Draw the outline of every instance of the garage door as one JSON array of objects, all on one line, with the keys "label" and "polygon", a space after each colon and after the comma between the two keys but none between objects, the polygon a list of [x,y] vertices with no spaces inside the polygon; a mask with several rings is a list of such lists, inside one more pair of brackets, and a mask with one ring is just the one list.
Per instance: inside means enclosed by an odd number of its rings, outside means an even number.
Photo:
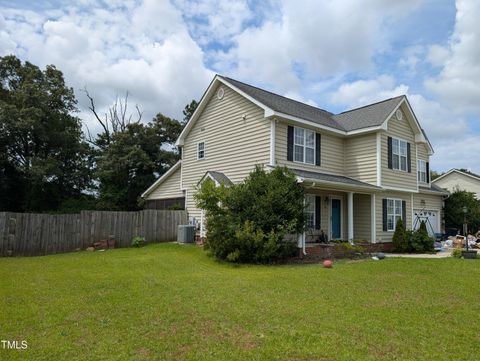
[{"label": "garage door", "polygon": [[414,210],[413,223],[413,230],[419,229],[421,221],[425,221],[429,235],[433,236],[435,232],[436,233],[440,233],[440,226],[439,211],[433,210]]}]

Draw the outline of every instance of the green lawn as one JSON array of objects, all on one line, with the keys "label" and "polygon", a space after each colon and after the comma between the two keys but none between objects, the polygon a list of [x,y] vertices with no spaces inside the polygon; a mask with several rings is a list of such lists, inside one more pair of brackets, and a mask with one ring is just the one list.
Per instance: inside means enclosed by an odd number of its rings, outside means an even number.
[{"label": "green lawn", "polygon": [[390,259],[378,261],[339,262],[330,271],[317,265],[260,266],[234,266],[213,261],[198,247],[163,244],[137,249],[122,249],[104,252],[67,254],[32,258],[0,258],[0,340],[27,340],[28,350],[0,350],[0,359],[17,360],[244,360],[248,359],[263,360],[479,360],[480,353],[480,261],[452,259]]}]

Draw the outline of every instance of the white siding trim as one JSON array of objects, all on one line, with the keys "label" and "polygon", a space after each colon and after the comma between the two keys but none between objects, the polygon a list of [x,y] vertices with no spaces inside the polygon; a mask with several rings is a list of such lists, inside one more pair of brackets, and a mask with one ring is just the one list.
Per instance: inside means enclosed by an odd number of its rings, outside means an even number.
[{"label": "white siding trim", "polygon": [[376,194],[374,193],[372,193],[370,198],[371,204],[371,241],[372,243],[376,243]]},{"label": "white siding trim", "polygon": [[412,193],[411,196],[411,218],[410,216],[411,220],[411,224],[410,229],[413,229],[413,225],[414,221],[413,219],[414,211],[413,213],[414,205],[414,197]]}]

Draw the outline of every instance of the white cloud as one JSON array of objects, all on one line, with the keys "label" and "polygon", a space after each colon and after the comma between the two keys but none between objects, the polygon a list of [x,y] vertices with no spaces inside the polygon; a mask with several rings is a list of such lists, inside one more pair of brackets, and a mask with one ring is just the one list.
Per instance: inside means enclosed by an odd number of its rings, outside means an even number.
[{"label": "white cloud", "polygon": [[58,10],[41,13],[14,9],[1,9],[7,25],[2,28],[0,18],[0,55],[12,51],[23,59],[43,67],[48,64],[54,64],[64,73],[67,83],[75,89],[82,117],[92,123],[92,118],[86,107],[89,102],[81,90],[86,86],[94,97],[101,112],[106,111],[117,94],[121,96],[129,90],[131,109],[137,103],[145,113],[144,120],[149,121],[158,111],[181,119],[184,106],[193,98],[199,99],[214,74],[204,66],[204,53],[191,37],[179,11],[167,1],[147,0],[140,4],[129,2],[110,3],[108,8],[102,8],[96,3],[91,3],[87,10],[73,6]]},{"label": "white cloud", "polygon": [[388,75],[382,75],[376,78],[367,80],[360,80],[349,83],[342,84],[331,96],[330,101],[334,104],[341,105],[345,105],[352,108],[369,104],[397,96],[407,94],[409,89],[407,85],[402,84],[397,86],[393,77]]},{"label": "white cloud", "polygon": [[[257,79],[261,83],[272,83],[278,91],[294,90],[298,92],[302,78],[337,76],[342,73],[373,70],[372,57],[377,53],[389,48],[388,37],[393,30],[391,24],[415,9],[422,1],[412,0],[392,3],[378,0],[358,0],[320,2],[313,0],[302,1],[301,6],[298,1],[284,0],[281,6],[283,15],[280,21],[267,19],[261,26],[247,29],[233,38],[234,46],[225,53],[218,65],[225,66],[237,76],[249,79]],[[298,74],[297,68],[301,68],[302,76]]]},{"label": "white cloud", "polygon": [[427,61],[434,66],[443,66],[449,57],[450,55],[449,49],[445,47],[435,44],[431,46],[430,46],[428,50],[427,57]]},{"label": "white cloud", "polygon": [[[480,111],[480,46],[480,28],[477,21],[480,17],[480,2],[476,0],[457,0],[456,4],[457,8],[455,29],[450,41],[447,52],[440,49],[442,48],[434,48],[432,56],[439,55],[443,60],[443,67],[441,72],[438,77],[428,79],[425,83],[427,88],[434,93],[438,95],[447,103],[459,111],[466,112],[476,112]],[[438,58],[438,62],[442,61]]]},{"label": "white cloud", "polygon": [[432,169],[444,171],[453,167],[460,167],[480,169],[479,160],[471,156],[476,141],[473,136],[464,136],[471,133],[467,121],[460,115],[456,113],[450,108],[434,100],[426,99],[423,95],[409,92],[409,87],[403,84],[398,85],[393,77],[386,75],[382,75],[377,78],[342,84],[331,96],[331,103],[345,106],[349,109],[400,95],[405,94],[410,102],[418,120],[426,132],[435,150],[435,154],[432,158]]}]

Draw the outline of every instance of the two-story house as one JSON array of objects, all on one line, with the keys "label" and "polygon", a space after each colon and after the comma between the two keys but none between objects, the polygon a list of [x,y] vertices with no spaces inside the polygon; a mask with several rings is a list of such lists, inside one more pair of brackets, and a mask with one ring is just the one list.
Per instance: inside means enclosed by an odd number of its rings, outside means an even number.
[{"label": "two-story house", "polygon": [[299,247],[315,240],[322,229],[331,239],[354,240],[367,240],[373,242],[390,242],[398,219],[402,217],[408,229],[417,228],[421,220],[428,220],[431,233],[441,231],[443,197],[448,193],[430,184],[429,157],[433,154],[433,150],[406,97],[401,96],[341,113],[335,114],[217,74],[203,96],[196,110],[175,143],[181,148],[182,159],[143,193],[148,208],[165,208],[176,202],[184,205],[191,221],[199,224],[202,234],[204,233],[204,219],[202,210],[197,208],[193,197],[202,179],[210,178],[216,182],[229,184],[242,182],[256,164],[266,167],[286,166],[296,174],[298,181],[305,189],[309,231],[299,239]]}]

